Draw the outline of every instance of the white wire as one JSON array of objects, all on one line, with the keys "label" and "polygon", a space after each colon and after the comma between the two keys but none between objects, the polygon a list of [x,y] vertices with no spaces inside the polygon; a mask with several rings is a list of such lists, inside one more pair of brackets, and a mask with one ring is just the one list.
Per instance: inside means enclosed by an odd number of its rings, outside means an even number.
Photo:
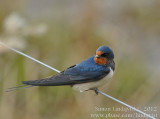
[{"label": "white wire", "polygon": [[1,45],[19,54],[32,60],[50,69],[57,72],[58,73],[60,73],[60,71],[42,62],[34,58],[19,51],[13,48],[12,48],[1,42],[0,43]]},{"label": "white wire", "polygon": [[129,107],[129,108],[134,110],[152,119],[157,119],[153,117],[148,114],[147,114],[140,110],[136,109],[136,108],[129,105],[111,96],[107,94],[102,92],[97,89],[96,91],[101,94],[119,103],[127,107]]},{"label": "white wire", "polygon": [[[60,71],[42,62],[34,58],[19,51],[13,48],[12,48],[1,42],[0,43],[1,45],[19,54],[24,56],[25,57],[26,57],[44,66],[52,70],[58,72],[56,73],[60,73]],[[101,94],[119,103],[132,109],[148,117],[152,119],[157,119],[153,117],[148,114],[144,113],[144,112],[133,107],[115,98],[109,95],[107,95],[107,94],[102,92],[97,89],[96,91]]]}]

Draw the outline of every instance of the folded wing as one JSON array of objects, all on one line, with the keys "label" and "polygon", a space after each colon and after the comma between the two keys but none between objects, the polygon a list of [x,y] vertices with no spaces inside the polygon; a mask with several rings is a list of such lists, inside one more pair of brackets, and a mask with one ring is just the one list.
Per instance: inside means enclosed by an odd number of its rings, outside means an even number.
[{"label": "folded wing", "polygon": [[77,84],[90,82],[95,81],[97,81],[101,79],[107,75],[110,71],[110,69],[108,67],[95,64],[93,57],[91,57],[77,65],[72,66],[67,69],[64,71],[60,73],[50,77],[38,80],[26,81],[21,82],[24,84],[36,86],[51,86],[68,85],[72,85]]}]

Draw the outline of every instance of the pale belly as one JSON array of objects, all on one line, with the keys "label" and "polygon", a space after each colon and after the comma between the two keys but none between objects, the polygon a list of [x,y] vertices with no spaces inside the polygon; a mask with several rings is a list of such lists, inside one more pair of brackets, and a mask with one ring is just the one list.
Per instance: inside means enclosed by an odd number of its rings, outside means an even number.
[{"label": "pale belly", "polygon": [[98,81],[86,83],[79,84],[73,85],[73,89],[76,90],[77,90],[81,92],[88,90],[92,88],[97,88],[105,84],[109,78],[110,79],[113,75],[114,73],[112,69],[110,67],[110,71],[109,74],[102,79]]}]

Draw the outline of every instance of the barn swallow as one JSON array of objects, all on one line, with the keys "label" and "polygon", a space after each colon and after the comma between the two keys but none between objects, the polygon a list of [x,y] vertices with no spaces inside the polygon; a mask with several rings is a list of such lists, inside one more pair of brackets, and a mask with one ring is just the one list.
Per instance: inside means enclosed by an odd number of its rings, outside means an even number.
[{"label": "barn swallow", "polygon": [[72,89],[78,90],[81,92],[89,90],[94,90],[97,94],[96,89],[106,83],[106,81],[112,77],[114,73],[115,67],[114,58],[114,54],[112,50],[109,47],[105,46],[101,46],[96,50],[96,54],[93,56],[92,56],[78,64],[74,65],[59,73],[53,76],[46,78],[37,80],[27,81],[22,81],[22,83],[26,86],[62,86],[69,85],[74,88]]}]

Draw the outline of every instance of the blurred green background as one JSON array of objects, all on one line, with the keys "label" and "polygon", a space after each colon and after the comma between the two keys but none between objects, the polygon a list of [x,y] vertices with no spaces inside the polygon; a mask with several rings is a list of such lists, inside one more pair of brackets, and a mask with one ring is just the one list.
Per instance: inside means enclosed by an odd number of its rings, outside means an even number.
[{"label": "blurred green background", "polygon": [[[116,71],[113,78],[104,86],[99,89],[104,92],[144,111],[145,107],[156,107],[156,111],[146,111],[146,113],[159,114],[160,101],[160,79],[159,81],[160,73],[160,9],[160,1],[156,0],[133,0],[131,1],[125,0],[57,0],[0,0],[0,40],[8,45],[21,51],[61,71],[72,65],[80,62],[94,54],[96,49],[101,45],[106,45],[112,48],[115,54]],[[110,113],[126,114],[126,112],[121,111],[117,112],[111,111],[96,111],[95,107],[111,108],[112,107],[121,107],[123,106],[101,95],[96,96],[91,90],[83,93],[73,91],[70,87],[40,87],[24,89],[8,93],[4,92],[10,87],[21,85],[21,81],[28,80],[33,80],[47,77],[56,73],[47,68],[36,63],[5,48],[0,45],[0,119],[76,119],[94,119],[97,117],[92,117],[91,114]],[[101,119],[105,119],[105,117],[98,117]],[[128,113],[134,114],[134,111]]]}]

